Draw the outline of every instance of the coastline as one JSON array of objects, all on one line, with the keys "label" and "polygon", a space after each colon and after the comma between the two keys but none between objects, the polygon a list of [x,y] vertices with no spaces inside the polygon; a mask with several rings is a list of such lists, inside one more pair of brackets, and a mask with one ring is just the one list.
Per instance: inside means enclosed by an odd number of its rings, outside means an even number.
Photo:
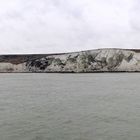
[{"label": "coastline", "polygon": [[15,54],[5,55],[0,55],[0,73],[117,73],[128,72],[126,73],[135,72],[140,72],[140,50],[138,49],[124,49],[110,48],[107,48],[103,49],[99,49],[83,51],[78,52],[51,54],[19,54],[13,55]]}]

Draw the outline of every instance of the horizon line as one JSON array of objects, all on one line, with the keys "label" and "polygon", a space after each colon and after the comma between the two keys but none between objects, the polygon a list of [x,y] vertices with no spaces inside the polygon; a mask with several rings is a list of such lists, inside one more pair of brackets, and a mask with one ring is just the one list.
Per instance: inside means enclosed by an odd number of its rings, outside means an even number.
[{"label": "horizon line", "polygon": [[7,55],[11,56],[9,55],[13,56],[11,55],[17,55],[21,56],[26,55],[61,55],[66,54],[77,53],[89,51],[104,50],[114,49],[115,50],[119,50],[134,51],[140,51],[140,49],[134,48],[135,49],[131,48],[133,49],[129,48],[98,48],[94,49],[90,49],[78,51],[63,52],[61,53],[12,53],[4,54],[0,54],[0,56],[9,56]]}]

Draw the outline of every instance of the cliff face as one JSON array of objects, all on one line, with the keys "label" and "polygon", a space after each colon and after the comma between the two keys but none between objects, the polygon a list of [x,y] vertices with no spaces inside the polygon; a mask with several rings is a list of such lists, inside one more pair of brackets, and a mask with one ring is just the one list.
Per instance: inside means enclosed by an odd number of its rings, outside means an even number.
[{"label": "cliff face", "polygon": [[42,55],[5,55],[0,56],[0,72],[117,72],[122,71],[131,72],[140,71],[140,51],[138,50],[134,50],[114,49],[100,49],[96,50],[87,51],[79,52],[62,54]]}]

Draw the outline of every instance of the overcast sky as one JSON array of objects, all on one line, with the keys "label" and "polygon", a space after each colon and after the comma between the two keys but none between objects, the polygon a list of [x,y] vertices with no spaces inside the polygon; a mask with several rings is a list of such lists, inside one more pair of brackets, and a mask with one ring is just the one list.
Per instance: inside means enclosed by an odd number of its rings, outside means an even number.
[{"label": "overcast sky", "polygon": [[0,53],[4,54],[13,53],[47,53],[66,52],[100,48],[140,48],[140,0],[0,0]]}]

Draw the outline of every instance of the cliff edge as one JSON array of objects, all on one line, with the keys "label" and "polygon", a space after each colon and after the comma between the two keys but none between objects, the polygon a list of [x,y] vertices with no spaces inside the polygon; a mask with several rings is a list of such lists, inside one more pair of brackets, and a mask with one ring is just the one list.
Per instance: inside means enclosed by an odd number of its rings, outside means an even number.
[{"label": "cliff edge", "polygon": [[69,53],[57,54],[53,54],[27,55],[1,55],[0,58],[0,72],[76,72],[74,73],[87,72],[140,72],[140,50],[130,49],[99,49],[95,50],[90,50],[86,51]]}]

